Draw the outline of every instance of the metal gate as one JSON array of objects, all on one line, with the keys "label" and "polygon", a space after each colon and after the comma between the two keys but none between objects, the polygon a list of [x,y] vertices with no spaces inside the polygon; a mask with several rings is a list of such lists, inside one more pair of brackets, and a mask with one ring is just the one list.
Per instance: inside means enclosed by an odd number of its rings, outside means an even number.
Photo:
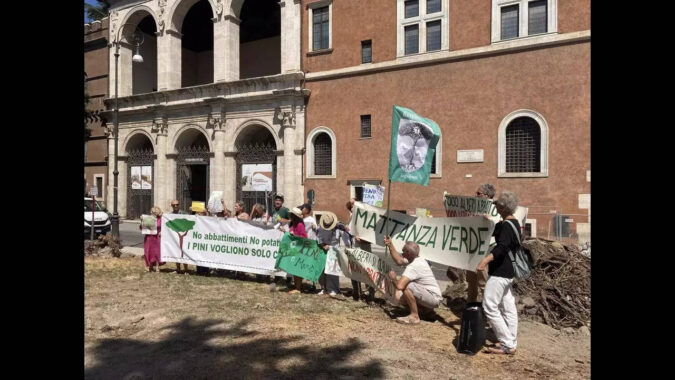
[{"label": "metal gate", "polygon": [[[245,205],[245,210],[247,213],[251,211],[252,207],[256,202],[266,206],[268,212],[272,204],[270,201],[269,196],[276,191],[276,154],[274,146],[268,142],[262,145],[256,144],[248,144],[237,147],[238,152],[236,156],[237,170],[237,200],[242,200]],[[246,180],[242,175],[242,166],[246,164],[272,164],[272,188],[271,192],[261,191],[243,191],[244,181]]]},{"label": "metal gate", "polygon": [[[136,219],[140,218],[141,214],[149,214],[154,202],[153,190],[154,166],[154,160],[155,156],[152,149],[140,149],[128,151],[127,164],[127,219]],[[148,166],[150,178],[146,177],[148,173]]]},{"label": "metal gate", "polygon": [[[191,205],[193,200],[207,202],[209,194],[209,161],[210,153],[208,147],[202,146],[191,146],[178,148],[176,180],[177,188],[177,197],[181,205],[187,211]],[[194,183],[194,172],[195,166],[200,166],[200,169],[205,170],[205,189],[193,189]]]}]

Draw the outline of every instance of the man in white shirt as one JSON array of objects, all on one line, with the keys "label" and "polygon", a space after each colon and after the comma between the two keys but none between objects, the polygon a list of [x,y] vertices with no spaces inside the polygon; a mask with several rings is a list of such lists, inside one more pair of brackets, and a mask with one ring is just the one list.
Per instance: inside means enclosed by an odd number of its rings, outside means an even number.
[{"label": "man in white shirt", "polygon": [[392,258],[398,265],[406,267],[403,272],[401,278],[397,280],[395,271],[389,271],[389,276],[397,290],[396,293],[396,299],[400,304],[409,306],[411,312],[408,316],[396,318],[398,323],[407,324],[420,324],[419,311],[428,312],[439,306],[443,299],[441,291],[430,267],[426,260],[419,258],[419,247],[417,243],[411,241],[407,241],[402,249],[402,255],[399,254],[394,247],[389,236],[385,236],[384,243],[389,249]]},{"label": "man in white shirt", "polygon": [[307,235],[307,239],[317,240],[317,228],[318,230],[316,219],[311,215],[312,207],[309,203],[305,203],[299,207],[302,211],[303,221]]}]

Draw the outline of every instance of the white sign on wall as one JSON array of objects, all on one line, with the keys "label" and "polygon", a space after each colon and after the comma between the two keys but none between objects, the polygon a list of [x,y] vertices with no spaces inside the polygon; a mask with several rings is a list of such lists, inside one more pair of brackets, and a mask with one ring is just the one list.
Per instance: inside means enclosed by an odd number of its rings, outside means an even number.
[{"label": "white sign on wall", "polygon": [[273,175],[272,164],[242,164],[242,191],[272,191]]},{"label": "white sign on wall", "polygon": [[457,162],[461,163],[462,162],[484,162],[484,149],[474,149],[472,150],[457,150]]},{"label": "white sign on wall", "polygon": [[590,207],[590,194],[579,194],[578,197],[578,208],[581,209],[589,209]]}]

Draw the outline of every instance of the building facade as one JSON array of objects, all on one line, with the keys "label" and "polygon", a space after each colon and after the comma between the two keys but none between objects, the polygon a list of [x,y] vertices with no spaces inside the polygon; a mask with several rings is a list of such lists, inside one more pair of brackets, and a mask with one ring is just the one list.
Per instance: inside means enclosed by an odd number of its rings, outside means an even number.
[{"label": "building facade", "polygon": [[[516,191],[522,205],[530,207],[528,232],[538,236],[567,235],[588,236],[590,226],[590,0],[368,0],[284,0],[280,1],[198,0],[120,1],[112,1],[109,40],[121,39],[119,63],[119,214],[132,218],[153,203],[165,208],[171,199],[206,200],[211,190],[223,191],[228,206],[241,197],[249,204],[266,196],[263,191],[246,191],[252,166],[272,173],[272,191],[284,194],[289,207],[302,203],[308,190],[316,191],[315,211],[331,210],[346,219],[345,201],[359,196],[363,182],[387,186],[392,105],[403,106],[437,122],[442,131],[429,186],[393,183],[390,208],[400,210],[429,209],[435,217],[443,214],[443,192],[472,195],[479,184],[489,182],[501,190]],[[111,47],[108,109],[114,108],[115,49]],[[152,180],[149,187],[131,180],[133,172]],[[145,62],[132,64],[131,57],[140,52]],[[109,151],[114,153],[112,133],[109,137]]]},{"label": "building facade", "polygon": [[108,18],[107,18],[84,25],[84,54],[85,76],[85,90],[89,100],[86,106],[85,121],[85,130],[84,153],[85,158],[84,173],[84,193],[89,194],[90,186],[96,186],[98,190],[97,200],[105,202],[107,194],[108,178],[107,162],[108,148],[105,124],[106,120],[102,115],[106,109],[104,102],[108,95],[108,76],[109,72],[108,63]]}]

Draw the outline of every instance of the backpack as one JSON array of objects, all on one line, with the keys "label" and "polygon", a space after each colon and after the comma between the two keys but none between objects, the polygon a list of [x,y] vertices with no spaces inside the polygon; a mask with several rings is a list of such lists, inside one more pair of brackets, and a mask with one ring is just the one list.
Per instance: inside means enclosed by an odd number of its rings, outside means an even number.
[{"label": "backpack", "polygon": [[509,256],[513,266],[515,278],[521,280],[527,279],[530,275],[533,267],[534,266],[530,255],[525,252],[522,247],[522,244],[520,244],[521,236],[518,230],[515,225],[507,220],[504,220],[511,226],[518,237],[519,246],[515,252],[515,254],[509,249]]}]

